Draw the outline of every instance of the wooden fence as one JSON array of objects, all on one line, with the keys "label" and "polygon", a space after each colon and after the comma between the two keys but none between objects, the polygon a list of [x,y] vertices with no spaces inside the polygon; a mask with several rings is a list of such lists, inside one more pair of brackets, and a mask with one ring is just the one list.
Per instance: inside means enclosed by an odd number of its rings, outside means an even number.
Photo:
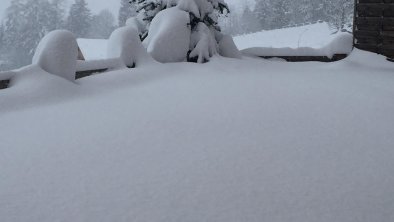
[{"label": "wooden fence", "polygon": [[354,43],[355,47],[364,50],[373,52],[387,56],[389,58],[394,58],[394,0],[356,0],[355,8],[354,27]]}]

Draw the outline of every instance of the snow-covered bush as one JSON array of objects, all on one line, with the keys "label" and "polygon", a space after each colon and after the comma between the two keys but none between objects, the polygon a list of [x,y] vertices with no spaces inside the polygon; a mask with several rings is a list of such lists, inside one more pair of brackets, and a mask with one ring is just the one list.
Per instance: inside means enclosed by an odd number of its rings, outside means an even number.
[{"label": "snow-covered bush", "polygon": [[[180,60],[184,60],[202,63],[207,61],[215,54],[220,53],[219,43],[223,36],[220,28],[218,24],[218,17],[222,14],[229,12],[227,4],[222,0],[133,0],[131,1],[138,4],[138,20],[146,27],[140,31],[141,40],[147,39],[144,43],[152,54],[157,59],[158,54],[168,56],[172,58],[164,58],[160,56],[159,61],[176,62]],[[182,59],[178,55],[174,56],[166,53],[172,51],[178,53],[183,52]],[[189,45],[186,51],[184,45],[187,40]],[[190,30],[190,34],[186,37],[186,28]],[[176,46],[179,49],[169,49]],[[181,39],[181,44],[177,45]],[[177,9],[169,9],[173,7]],[[181,12],[187,12],[182,14]],[[185,40],[182,38],[188,38]]]},{"label": "snow-covered bush", "polygon": [[53,31],[46,35],[40,42],[33,57],[33,64],[37,65],[47,72],[64,78],[71,81],[75,80],[76,67],[78,54],[78,45],[75,36],[71,32],[64,30],[56,30],[58,31]]}]

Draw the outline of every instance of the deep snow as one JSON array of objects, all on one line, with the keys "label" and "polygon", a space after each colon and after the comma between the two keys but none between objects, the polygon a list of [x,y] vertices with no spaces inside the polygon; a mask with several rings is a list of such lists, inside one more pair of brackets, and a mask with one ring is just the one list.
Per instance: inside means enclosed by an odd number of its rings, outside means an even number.
[{"label": "deep snow", "polygon": [[105,73],[78,80],[74,84],[56,76],[48,74],[35,67],[28,67],[20,71],[11,88],[0,91],[0,217],[2,222],[28,221],[33,222],[76,221],[92,222],[123,221],[202,221],[229,222],[234,221],[301,222],[310,221],[325,222],[342,221],[349,222],[394,222],[394,86],[394,64],[385,61],[384,57],[356,50],[348,59],[335,63],[288,63],[275,61],[248,59],[239,60],[216,57],[209,63],[201,65],[183,63],[173,64],[159,64]]}]

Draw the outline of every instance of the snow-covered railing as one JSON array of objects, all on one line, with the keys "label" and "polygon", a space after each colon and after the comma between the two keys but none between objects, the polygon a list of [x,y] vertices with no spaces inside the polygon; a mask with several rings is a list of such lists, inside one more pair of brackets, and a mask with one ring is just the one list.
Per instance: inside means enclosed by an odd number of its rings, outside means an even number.
[{"label": "snow-covered railing", "polygon": [[[124,65],[121,59],[119,58],[113,58],[111,59],[91,60],[86,61],[82,60],[78,60],[77,63],[77,67],[75,77],[75,79],[78,79],[92,75],[92,74],[105,72],[109,70],[112,70],[124,67]],[[136,66],[132,65],[126,67],[130,68],[134,68]]]},{"label": "snow-covered railing", "polygon": [[[108,50],[107,55],[108,59],[95,60],[89,61],[77,60],[81,55],[75,36],[71,32],[63,30],[58,30],[51,32],[44,37],[40,42],[33,57],[32,63],[32,67],[37,67],[49,73],[73,82],[77,79],[92,75],[93,74],[118,69],[131,68],[153,62],[152,58],[143,46],[139,38],[138,32],[133,27],[123,27],[115,30],[111,35],[108,41]],[[15,74],[20,71],[0,72],[0,89],[7,88]]]}]

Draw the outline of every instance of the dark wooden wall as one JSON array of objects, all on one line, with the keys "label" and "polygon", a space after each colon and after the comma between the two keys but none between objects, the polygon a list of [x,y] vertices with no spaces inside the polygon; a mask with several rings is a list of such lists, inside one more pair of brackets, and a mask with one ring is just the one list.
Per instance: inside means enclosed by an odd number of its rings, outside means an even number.
[{"label": "dark wooden wall", "polygon": [[394,59],[394,0],[356,0],[355,8],[354,29],[354,43],[356,48],[381,54]]}]

